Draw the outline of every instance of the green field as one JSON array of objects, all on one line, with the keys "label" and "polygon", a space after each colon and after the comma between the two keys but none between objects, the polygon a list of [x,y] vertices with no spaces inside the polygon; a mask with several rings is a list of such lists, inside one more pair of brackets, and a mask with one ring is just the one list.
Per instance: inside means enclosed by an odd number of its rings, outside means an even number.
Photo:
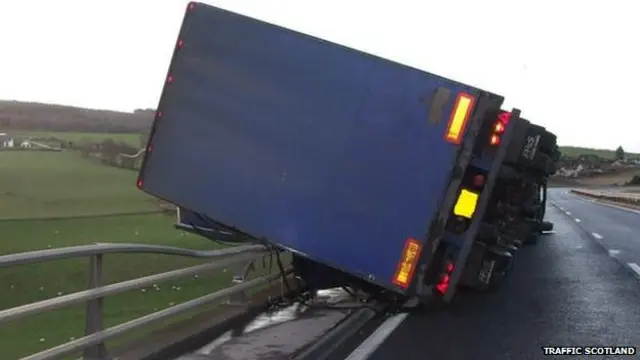
[{"label": "green field", "polygon": [[[129,242],[159,244],[202,249],[213,249],[220,245],[173,229],[174,218],[160,213],[80,218],[70,218],[77,215],[129,213],[154,210],[158,208],[150,198],[135,188],[135,172],[96,164],[73,153],[63,152],[45,152],[13,151],[0,153],[0,219],[0,235],[0,255],[26,251],[100,242]],[[88,281],[88,259],[75,259],[42,264],[0,269],[0,310],[85,289]],[[11,360],[51,347],[83,335],[84,327],[84,305],[25,318],[0,325],[1,359]],[[160,283],[158,288],[151,288],[106,298],[105,303],[106,325],[111,326],[196,297],[229,285],[234,269],[205,275],[179,282]],[[107,282],[114,282],[195,264],[202,261],[161,255],[113,255],[105,256],[105,270]]]},{"label": "green field", "polygon": [[[615,159],[615,150],[597,149],[585,148],[581,147],[565,146],[561,146],[560,149],[563,156],[572,157],[576,157],[580,155],[596,155],[603,158],[608,159]],[[631,158],[640,158],[640,154],[631,153],[627,153],[627,156]]]},{"label": "green field", "polygon": [[15,218],[38,218],[95,215],[158,211],[157,201],[135,188],[136,172],[106,166],[84,159],[77,152],[0,151],[0,215],[0,219]]},{"label": "green field", "polygon": [[110,138],[116,141],[122,141],[138,148],[140,141],[139,142],[140,134],[124,133],[89,133],[67,132],[28,131],[10,131],[10,134],[15,137],[26,137],[49,138],[54,138],[65,141],[80,142],[78,141],[100,142],[106,139]]}]

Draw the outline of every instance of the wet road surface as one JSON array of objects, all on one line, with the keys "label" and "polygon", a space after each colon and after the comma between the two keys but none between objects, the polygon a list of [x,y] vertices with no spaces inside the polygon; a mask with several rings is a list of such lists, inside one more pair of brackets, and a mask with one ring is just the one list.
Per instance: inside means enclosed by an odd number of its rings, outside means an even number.
[{"label": "wet road surface", "polygon": [[593,239],[607,249],[611,256],[616,258],[629,267],[640,276],[640,211],[614,207],[610,205],[605,205],[586,198],[580,197],[565,190],[553,190],[550,195],[550,199],[571,221],[575,222]]},{"label": "wet road surface", "polygon": [[[331,328],[337,324],[347,316],[348,311],[322,308],[310,308],[301,304],[295,304],[279,310],[270,311],[261,315],[236,334],[230,331],[217,339],[212,339],[211,343],[192,353],[180,357],[175,360],[206,360],[210,359],[223,360],[282,360],[299,351],[306,345],[317,341]],[[347,306],[354,305],[349,295],[339,289],[321,291],[314,304]]]},{"label": "wet road surface", "polygon": [[[446,311],[428,314],[409,314],[372,354],[370,360],[487,359],[510,359],[517,360],[559,358],[543,355],[541,346],[590,346],[595,345],[640,346],[640,282],[629,267],[612,257],[597,241],[557,208],[550,205],[547,218],[555,223],[555,234],[541,237],[537,245],[523,248],[517,256],[514,271],[503,288],[492,294],[464,294]],[[637,359],[637,355],[632,357],[590,356],[589,359]],[[345,349],[344,353],[336,355],[335,359],[345,359],[353,349]],[[640,221],[636,220],[636,233],[640,232]],[[362,342],[370,334],[366,334],[355,342]],[[366,341],[359,350],[366,352]],[[361,359],[354,354],[349,360]],[[600,230],[606,237],[610,234]],[[603,223],[607,219],[597,219]],[[620,213],[621,217],[629,215]]]},{"label": "wet road surface", "polygon": [[[549,199],[557,206],[549,206],[547,218],[555,223],[555,234],[541,237],[537,245],[525,247],[517,256],[514,270],[503,287],[494,293],[480,294],[475,293],[461,294],[449,308],[435,312],[402,314],[372,321],[336,351],[331,359],[361,360],[367,358],[374,360],[484,359],[499,360],[555,359],[560,357],[544,356],[541,347],[549,346],[640,346],[640,280],[626,262],[639,261],[640,214],[585,202],[554,188]],[[250,360],[254,359],[283,360],[307,344],[316,341],[329,329],[345,317],[345,312],[292,307],[283,311],[267,314],[246,329],[242,336],[221,338],[192,354],[183,356],[179,360]],[[630,357],[590,356],[589,359],[638,359],[638,355]],[[620,259],[609,255],[610,247],[616,247],[625,258]],[[593,237],[595,232],[603,238]],[[578,359],[587,357],[571,356]]]}]

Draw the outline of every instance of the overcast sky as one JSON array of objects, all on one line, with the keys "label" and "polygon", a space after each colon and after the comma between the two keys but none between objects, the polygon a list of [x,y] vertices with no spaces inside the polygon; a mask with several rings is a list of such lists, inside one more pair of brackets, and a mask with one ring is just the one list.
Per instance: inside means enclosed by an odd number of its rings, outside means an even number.
[{"label": "overcast sky", "polygon": [[[504,95],[508,105],[521,108],[524,116],[556,133],[561,144],[608,148],[623,145],[626,150],[640,152],[640,116],[637,109],[640,83],[640,5],[635,1],[517,0],[401,1],[361,1],[209,0],[204,2],[356,48]],[[0,0],[0,99],[13,99],[128,111],[138,108],[155,108],[187,0],[38,0],[20,1]]]}]

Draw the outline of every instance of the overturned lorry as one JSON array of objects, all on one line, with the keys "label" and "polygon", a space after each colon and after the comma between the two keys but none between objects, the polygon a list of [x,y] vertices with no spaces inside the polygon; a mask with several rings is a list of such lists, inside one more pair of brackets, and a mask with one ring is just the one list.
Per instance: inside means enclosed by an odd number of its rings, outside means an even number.
[{"label": "overturned lorry", "polygon": [[211,238],[225,238],[258,243],[293,254],[294,272],[311,289],[347,286],[387,300],[451,301],[459,286],[482,288],[491,282],[488,272],[501,272],[498,247],[509,252],[512,241],[540,230],[522,223],[542,224],[540,192],[524,192],[523,197],[539,206],[531,208],[515,203],[511,197],[495,190],[501,183],[543,189],[545,171],[550,169],[542,147],[555,146],[555,136],[521,118],[519,109],[502,110],[502,96],[359,51],[204,4],[190,2],[185,15],[160,100],[137,185],[141,190],[179,206],[179,226]]}]

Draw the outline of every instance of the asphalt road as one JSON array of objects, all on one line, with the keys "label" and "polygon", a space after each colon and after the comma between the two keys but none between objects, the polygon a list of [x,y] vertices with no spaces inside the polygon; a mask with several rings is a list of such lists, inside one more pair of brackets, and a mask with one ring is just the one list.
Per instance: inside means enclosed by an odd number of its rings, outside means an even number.
[{"label": "asphalt road", "polygon": [[[525,247],[517,254],[515,268],[505,284],[497,292],[482,294],[461,294],[452,305],[445,309],[428,313],[405,313],[372,321],[336,351],[331,360],[421,360],[476,359],[501,360],[556,359],[561,357],[543,355],[543,346],[640,346],[640,277],[629,264],[640,264],[640,213],[585,201],[560,189],[552,189],[550,195],[550,203],[547,218],[555,223],[555,234],[541,237],[537,245]],[[314,311],[292,316],[292,322],[289,315],[267,315],[273,324],[222,343],[217,340],[207,347],[179,359],[262,360],[285,360],[301,346],[314,341],[345,315],[330,311]],[[639,359],[635,356],[571,356],[577,359]],[[277,324],[276,318],[281,318],[284,322]]]},{"label": "asphalt road", "polygon": [[[554,356],[544,356],[542,346],[640,346],[640,278],[626,262],[640,262],[640,214],[583,201],[561,190],[553,189],[549,198],[562,209],[549,205],[548,219],[554,222],[556,233],[540,238],[537,245],[523,248],[516,258],[516,266],[507,283],[496,293],[482,294],[463,294],[448,310],[425,314],[402,314],[390,318],[376,329],[370,329],[352,342],[353,346],[336,355],[335,359],[358,360],[362,359],[381,360],[512,359],[516,360],[558,358]],[[638,359],[634,356],[571,356],[575,358],[604,359]],[[620,250],[617,258],[608,254],[609,249]]]},{"label": "asphalt road", "polygon": [[640,273],[640,211],[636,211],[602,204],[576,195],[561,189],[556,189],[551,194],[550,199],[571,221],[575,222],[600,244],[608,250],[612,256],[618,259]]}]

